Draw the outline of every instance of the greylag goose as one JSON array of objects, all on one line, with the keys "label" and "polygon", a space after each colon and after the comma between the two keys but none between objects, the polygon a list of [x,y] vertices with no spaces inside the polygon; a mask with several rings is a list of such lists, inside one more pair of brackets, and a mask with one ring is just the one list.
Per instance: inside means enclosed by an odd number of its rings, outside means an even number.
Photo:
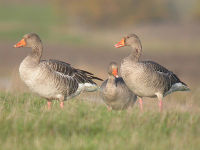
[{"label": "greylag goose", "polygon": [[142,98],[145,97],[157,97],[159,101],[159,108],[161,112],[162,110],[162,101],[163,97],[173,92],[178,91],[188,91],[189,89],[187,85],[181,81],[180,80],[175,74],[164,67],[155,62],[151,61],[140,61],[140,57],[142,52],[142,46],[140,40],[137,35],[133,34],[130,34],[122,39],[121,41],[114,45],[117,48],[125,46],[129,46],[133,49],[130,55],[122,60],[121,65],[121,74],[126,84],[129,88],[132,91],[139,97],[140,107],[142,110]]},{"label": "greylag goose", "polygon": [[97,84],[92,79],[102,80],[99,78],[94,76],[93,74],[83,70],[73,68],[70,64],[61,61],[55,60],[41,60],[42,53],[43,51],[43,47],[42,42],[37,34],[33,33],[29,33],[24,36],[21,41],[14,45],[15,48],[23,47],[27,47],[32,48],[32,52],[21,62],[19,69],[20,77],[31,90],[47,100],[48,102],[48,109],[50,109],[52,100],[55,99],[60,101],[60,107],[63,108],[64,104],[64,100],[69,99],[79,94],[83,91],[94,91],[98,89]]},{"label": "greylag goose", "polygon": [[131,91],[129,89],[122,78],[118,76],[118,68],[116,63],[115,62],[111,62],[109,66],[108,73],[108,79],[103,82],[100,88],[100,93],[105,104],[106,104],[109,111],[113,109],[118,110],[126,109],[132,107],[135,102],[137,98],[135,94]]}]

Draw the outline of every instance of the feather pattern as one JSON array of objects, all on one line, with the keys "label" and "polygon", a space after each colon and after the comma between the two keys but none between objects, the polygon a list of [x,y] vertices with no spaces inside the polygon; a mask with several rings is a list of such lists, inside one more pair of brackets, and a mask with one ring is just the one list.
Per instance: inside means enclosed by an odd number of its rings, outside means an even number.
[{"label": "feather pattern", "polygon": [[164,90],[164,96],[172,87],[172,86],[178,83],[182,84],[184,86],[188,86],[183,82],[171,71],[170,71],[164,67],[157,63],[153,61],[141,61],[141,63],[143,63],[150,69],[157,72],[158,73],[164,77],[166,81],[165,84],[166,82]]},{"label": "feather pattern", "polygon": [[128,46],[132,47],[133,50],[129,56],[123,59],[121,63],[121,69],[120,67],[121,74],[124,80],[127,85],[137,96],[142,97],[158,97],[160,100],[164,96],[173,92],[178,91],[188,91],[189,89],[187,85],[181,81],[180,80],[175,74],[159,64],[153,61],[140,61],[140,57],[142,53],[142,48],[141,43],[137,35],[132,34],[126,37],[125,38],[125,45]]},{"label": "feather pattern", "polygon": [[[94,76],[93,74],[83,70],[73,68],[70,64],[60,61],[56,60],[49,59],[51,60],[42,60],[40,63],[42,67],[43,65],[49,69],[54,75],[55,73],[55,79],[54,77],[56,88],[60,91],[62,91],[63,95],[64,93],[66,97],[73,97],[77,95],[83,90],[84,90],[83,87],[80,87],[80,85],[89,84],[95,88],[96,90],[97,88],[97,86],[93,79],[102,80],[99,78]],[[82,88],[81,91],[79,88]],[[62,85],[64,86],[61,86]]]},{"label": "feather pattern", "polygon": [[73,68],[70,64],[60,61],[51,59],[49,60],[43,60],[40,62],[45,64],[49,66],[48,67],[59,74],[59,75],[64,77],[65,78],[73,79],[77,80],[78,83],[86,83],[97,84],[92,80],[95,79],[102,81],[103,80],[99,78],[94,76],[92,73],[82,70]]},{"label": "feather pattern", "polygon": [[127,109],[128,107],[132,107],[135,102],[137,98],[137,96],[131,91],[129,89],[126,85],[124,81],[121,77],[113,79],[113,81],[113,82],[108,80],[112,80],[112,79],[108,79],[103,82],[100,88],[100,94],[103,100],[107,106],[111,107],[111,108],[116,110]]},{"label": "feather pattern", "polygon": [[130,34],[122,39],[122,40],[115,45],[116,49],[117,48],[125,46],[130,46],[132,49],[132,51],[128,57],[124,58],[122,62],[121,63],[121,69],[120,67],[121,74],[125,82],[131,91],[135,93],[139,98],[140,105],[140,109],[143,110],[142,99],[142,97],[157,97],[159,101],[159,110],[162,111],[162,100],[164,96],[173,92],[178,91],[189,91],[189,89],[187,85],[181,81],[180,80],[175,74],[164,67],[155,62],[151,61],[140,61],[140,57],[142,53],[142,47],[141,42],[138,36],[134,34]]},{"label": "feather pattern", "polygon": [[118,67],[116,63],[115,62],[111,62],[108,69],[108,79],[103,82],[100,88],[100,94],[104,102],[108,107],[109,108],[120,110],[122,109],[126,109],[133,106],[137,98],[137,97],[127,86],[122,78],[123,77],[115,77],[118,76]]},{"label": "feather pattern", "polygon": [[[19,70],[21,78],[30,89],[34,92],[45,98],[49,101],[55,99],[62,101],[73,97],[79,94],[83,91],[94,91],[98,89],[97,84],[92,80],[103,80],[86,71],[74,68],[69,64],[61,61],[55,60],[49,59],[51,60],[41,60],[42,53],[43,49],[42,43],[38,35],[34,33],[28,33],[23,38],[26,47],[32,48],[32,52],[24,59],[20,65]],[[63,103],[61,106],[62,107]]]}]

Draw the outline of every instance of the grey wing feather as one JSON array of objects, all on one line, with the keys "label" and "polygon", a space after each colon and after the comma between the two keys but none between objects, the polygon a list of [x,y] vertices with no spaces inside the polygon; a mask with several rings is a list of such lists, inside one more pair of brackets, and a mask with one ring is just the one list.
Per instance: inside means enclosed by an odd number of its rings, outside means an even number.
[{"label": "grey wing feather", "polygon": [[73,68],[70,64],[60,61],[49,59],[51,60],[44,60],[43,62],[49,66],[49,67],[55,71],[57,71],[57,72],[62,74],[68,78],[74,78],[79,83],[88,83],[97,84],[92,80],[94,79],[99,80],[103,80],[99,78],[94,76],[92,73],[82,70]]},{"label": "grey wing feather", "polygon": [[[76,79],[75,78],[75,74],[74,70],[71,66],[70,64],[55,60],[43,60],[39,63],[44,64],[49,67],[51,71],[52,71],[57,75],[56,79],[57,79],[55,83],[56,83],[56,87],[61,91],[65,91],[63,92],[67,94],[67,95],[71,95],[71,94],[75,93],[78,88],[78,83]],[[65,86],[65,87],[60,86],[60,83],[63,82]]]},{"label": "grey wing feather", "polygon": [[[92,80],[94,79],[101,80],[100,78],[93,76],[93,74],[83,70],[73,68],[70,64],[61,61],[55,60],[49,59],[51,60],[42,60],[41,63],[47,65],[53,72],[57,74],[58,81],[62,81],[58,79],[61,79],[62,77],[62,80],[65,84],[67,88],[68,86],[66,93],[67,91],[67,95],[70,95],[76,92],[78,88],[80,83],[86,83],[97,84]],[[59,87],[59,85],[56,86],[61,90],[64,90],[65,87]],[[59,84],[59,83],[60,82],[56,83]]]},{"label": "grey wing feather", "polygon": [[187,86],[186,84],[181,81],[180,80],[175,74],[159,64],[155,62],[151,61],[142,61],[142,63],[143,63],[148,67],[157,72],[158,72],[158,73],[163,75],[167,81],[167,86],[165,90],[165,92],[169,90],[172,86],[173,84],[177,83],[181,83],[186,86]]}]

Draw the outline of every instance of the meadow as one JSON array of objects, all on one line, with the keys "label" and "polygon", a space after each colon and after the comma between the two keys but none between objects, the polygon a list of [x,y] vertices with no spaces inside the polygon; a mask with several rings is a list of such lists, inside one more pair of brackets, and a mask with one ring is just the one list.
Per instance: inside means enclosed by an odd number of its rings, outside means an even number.
[{"label": "meadow", "polygon": [[96,102],[84,100],[85,99],[75,99],[65,102],[65,106],[63,110],[60,110],[58,101],[54,101],[53,107],[51,111],[48,111],[46,107],[46,100],[42,99],[37,96],[28,93],[22,94],[0,93],[0,149],[13,150],[25,150],[46,149],[50,150],[57,149],[61,150],[68,149],[99,150],[106,149],[110,150],[119,149],[133,150],[131,149],[146,150],[175,150],[179,149],[184,150],[195,150],[200,149],[200,130],[199,126],[200,122],[200,102],[197,100],[200,98],[199,91],[191,91],[193,92],[183,94],[179,93],[169,97],[164,101],[165,107],[162,113],[158,112],[157,103],[154,99],[150,101],[146,100],[144,104],[145,111],[141,114],[137,102],[131,111],[116,111],[108,112],[105,106]]},{"label": "meadow", "polygon": [[[165,24],[143,24],[126,27],[112,28],[82,28],[69,25],[64,16],[59,16],[56,9],[52,4],[39,1],[35,3],[34,1],[20,3],[9,1],[0,2],[0,113],[0,149],[5,150],[33,150],[37,149],[46,150],[78,149],[89,150],[181,150],[196,150],[200,149],[200,83],[199,79],[200,73],[198,69],[200,64],[199,58],[200,56],[199,49],[200,31],[199,24],[163,23]],[[110,61],[116,61],[120,63],[121,59],[129,54],[130,49],[126,48],[122,49],[114,49],[113,45],[128,33],[137,33],[141,38],[144,54],[143,58],[153,60],[167,67],[179,76],[191,88],[191,92],[178,92],[168,96],[164,100],[164,110],[161,114],[158,110],[157,100],[144,98],[144,113],[140,112],[137,102],[131,111],[114,111],[108,112],[106,108],[102,103],[97,95],[82,95],[66,102],[63,110],[60,109],[57,101],[53,102],[52,110],[48,111],[46,107],[46,101],[38,96],[30,93],[24,86],[19,78],[18,71],[18,67],[20,63],[30,50],[24,49],[13,49],[12,46],[21,39],[23,35],[30,32],[36,32],[41,36],[45,49],[43,57],[45,59],[53,58],[71,63],[73,67],[82,68],[92,72],[105,80],[107,77],[107,67]]]}]

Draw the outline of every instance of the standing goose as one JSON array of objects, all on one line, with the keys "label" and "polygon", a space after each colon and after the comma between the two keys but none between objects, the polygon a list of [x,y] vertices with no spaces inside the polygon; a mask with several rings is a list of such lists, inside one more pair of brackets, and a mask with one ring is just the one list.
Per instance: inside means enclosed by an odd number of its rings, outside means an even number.
[{"label": "standing goose", "polygon": [[100,89],[100,93],[103,99],[103,100],[107,106],[108,110],[114,109],[117,110],[127,109],[128,107],[132,107],[135,102],[137,98],[133,93],[133,92],[129,90],[124,81],[121,77],[118,77],[118,68],[116,63],[115,62],[111,62],[108,69],[108,79],[103,82]]},{"label": "standing goose", "polygon": [[189,89],[187,85],[181,81],[180,80],[174,73],[168,70],[164,67],[155,62],[151,61],[140,61],[140,57],[142,52],[142,46],[140,41],[137,35],[133,34],[130,34],[117,43],[115,46],[117,48],[125,46],[129,46],[133,49],[130,55],[122,60],[121,65],[121,70],[120,70],[123,78],[128,87],[139,97],[140,106],[141,110],[143,110],[142,103],[142,97],[157,97],[159,101],[159,108],[161,112],[162,110],[162,100],[164,96],[173,92],[178,91],[188,91]]},{"label": "standing goose", "polygon": [[25,83],[33,92],[38,94],[48,100],[48,109],[52,108],[51,107],[51,102],[54,98],[60,101],[60,107],[63,108],[64,104],[64,100],[69,99],[79,94],[83,91],[94,91],[98,89],[96,83],[92,79],[102,80],[92,75],[93,74],[86,71],[73,68],[70,64],[61,61],[55,60],[41,60],[42,53],[43,49],[42,43],[38,35],[34,33],[30,33],[23,36],[21,41],[14,45],[15,48],[24,47],[28,47],[32,48],[32,52],[24,59],[20,65],[19,69],[20,77]]}]

